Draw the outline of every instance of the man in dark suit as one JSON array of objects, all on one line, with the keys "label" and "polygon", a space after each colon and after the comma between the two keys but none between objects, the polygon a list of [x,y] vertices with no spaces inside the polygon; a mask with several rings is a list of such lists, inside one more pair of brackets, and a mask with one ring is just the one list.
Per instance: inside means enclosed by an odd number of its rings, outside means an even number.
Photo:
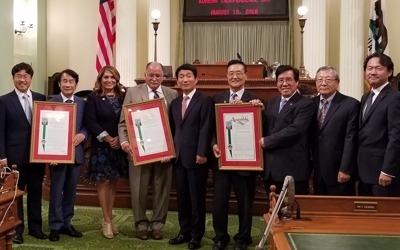
[{"label": "man in dark suit", "polygon": [[355,195],[355,181],[357,144],[358,118],[360,103],[354,98],[341,94],[338,90],[340,80],[336,69],[330,66],[323,66],[318,69],[316,75],[316,88],[320,95],[313,98],[314,106],[318,110],[312,123],[311,140],[313,175],[313,184],[314,194],[319,195]]},{"label": "man in dark suit", "polygon": [[[14,66],[11,71],[15,88],[13,91],[0,97],[0,167],[11,167],[15,163],[19,172],[18,189],[27,191],[27,200],[28,226],[29,234],[39,239],[46,239],[47,235],[42,232],[42,217],[41,213],[42,209],[42,184],[44,176],[45,165],[29,163],[30,159],[31,133],[32,107],[33,101],[45,101],[46,97],[43,95],[30,90],[31,83],[34,72],[31,66],[26,63],[19,63]],[[24,220],[23,201],[22,197],[18,199],[18,218],[23,223],[16,227],[16,233],[12,242],[19,244],[23,243]]]},{"label": "man in dark suit", "polygon": [[[219,170],[217,161],[213,160],[213,226],[215,233],[213,250],[220,250],[225,249],[231,239],[228,233],[228,216],[229,202],[232,184],[237,201],[239,222],[239,229],[237,234],[233,237],[235,241],[235,249],[239,250],[246,249],[252,242],[251,236],[252,220],[252,209],[255,192],[255,183],[256,173],[253,171],[235,171]],[[213,97],[215,103],[237,103],[248,102],[259,98],[249,91],[245,90],[244,85],[247,78],[247,67],[241,60],[230,60],[227,66],[227,78],[230,89],[218,94]],[[221,157],[220,145],[218,145],[214,136],[211,144],[213,149],[214,156],[217,158]]]},{"label": "man in dark suit", "polygon": [[49,101],[57,102],[74,103],[77,105],[76,120],[76,133],[73,140],[73,145],[75,148],[75,164],[49,164],[51,183],[50,188],[49,211],[49,226],[51,231],[49,237],[49,241],[58,241],[60,237],[59,234],[65,234],[71,237],[79,238],[82,237],[82,233],[78,232],[71,224],[71,220],[74,214],[74,206],[76,195],[76,187],[78,182],[80,171],[80,167],[83,163],[84,160],[83,143],[89,134],[83,125],[83,118],[85,107],[85,100],[74,95],[79,79],[79,75],[74,71],[70,69],[67,69],[59,73],[58,79],[58,83],[62,92]]},{"label": "man in dark suit", "polygon": [[400,196],[400,162],[399,158],[400,154],[400,94],[390,86],[390,81],[393,76],[394,65],[390,57],[384,54],[375,53],[370,55],[365,59],[363,67],[364,67],[365,78],[371,87],[371,91],[362,97],[359,123],[358,144],[358,154],[357,158],[360,178],[359,185],[359,194],[365,196]]},{"label": "man in dark suit", "polygon": [[205,231],[205,207],[206,183],[208,174],[207,159],[210,148],[211,139],[214,123],[214,103],[211,98],[203,94],[196,90],[195,86],[197,82],[197,70],[192,64],[183,64],[177,68],[175,73],[178,85],[181,89],[183,94],[171,102],[169,113],[171,129],[176,153],[176,159],[174,163],[176,174],[178,217],[180,228],[178,236],[169,240],[169,244],[174,245],[189,242],[188,249],[198,249],[201,245],[201,240]]},{"label": "man in dark suit", "polygon": [[[164,236],[161,230],[165,224],[168,211],[169,198],[172,176],[172,164],[167,162],[159,162],[138,166],[134,166],[132,160],[130,160],[129,175],[131,195],[132,208],[135,222],[136,236],[140,239],[144,240],[148,239],[148,229],[151,229],[151,235],[154,239],[159,240]],[[161,85],[162,81],[164,80],[163,67],[159,62],[151,62],[146,65],[145,79],[145,83],[128,89],[124,100],[124,104],[137,103],[163,97],[168,109],[172,100],[178,96],[177,91]],[[119,125],[119,136],[122,148],[128,155],[133,155],[133,149],[128,140],[127,130],[125,120],[122,113]],[[153,210],[152,218],[149,220],[146,215],[147,199],[149,187],[152,184]]]},{"label": "man in dark suit", "polygon": [[310,173],[309,167],[310,161],[310,156],[308,140],[308,134],[311,121],[315,112],[314,106],[311,100],[303,96],[298,92],[299,74],[299,70],[289,65],[280,65],[276,71],[277,87],[281,95],[268,100],[264,111],[266,118],[264,126],[264,137],[260,139],[260,144],[265,150],[264,167],[264,171],[263,175],[266,192],[270,194],[270,185],[276,185],[278,193],[282,188],[284,180],[287,175],[293,176],[295,183],[295,190],[296,194],[308,194],[308,184]]}]

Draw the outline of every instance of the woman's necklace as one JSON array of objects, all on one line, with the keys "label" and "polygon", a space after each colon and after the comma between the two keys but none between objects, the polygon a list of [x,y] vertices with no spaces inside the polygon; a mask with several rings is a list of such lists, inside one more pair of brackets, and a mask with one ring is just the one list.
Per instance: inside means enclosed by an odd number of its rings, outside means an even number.
[{"label": "woman's necklace", "polygon": [[106,94],[106,97],[110,99],[116,98],[115,97],[115,93],[111,93],[113,94]]}]

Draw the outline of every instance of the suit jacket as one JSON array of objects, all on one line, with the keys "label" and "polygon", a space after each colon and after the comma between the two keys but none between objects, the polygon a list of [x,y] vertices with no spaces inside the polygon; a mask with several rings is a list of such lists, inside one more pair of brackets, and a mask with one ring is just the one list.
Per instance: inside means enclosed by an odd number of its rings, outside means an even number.
[{"label": "suit jacket", "polygon": [[360,179],[365,183],[372,184],[378,184],[378,179],[381,171],[387,174],[395,176],[397,180],[400,176],[400,162],[399,158],[400,154],[400,96],[398,92],[392,88],[389,84],[379,93],[365,118],[364,123],[362,120],[362,111],[369,93],[363,95],[361,101],[361,105],[359,122],[358,145],[358,155],[357,159],[358,163]]},{"label": "suit jacket", "polygon": [[[123,104],[136,103],[138,103],[149,100],[149,95],[147,86],[146,82],[142,84],[128,88],[125,96]],[[162,91],[167,104],[166,106],[168,110],[171,103],[173,99],[175,99],[178,95],[177,91],[173,89],[163,86],[161,86]],[[120,124],[119,122],[118,133],[120,142],[128,141],[128,137],[125,120],[124,115],[121,111]]]},{"label": "suit jacket", "polygon": [[282,182],[287,175],[292,175],[295,181],[307,181],[309,178],[309,173],[310,155],[308,141],[308,135],[311,121],[315,112],[315,108],[311,100],[302,96],[296,92],[288,101],[278,114],[280,104],[281,96],[271,98],[266,104],[265,112],[266,120],[264,126],[264,145],[265,151],[264,166],[264,178],[266,179],[271,175],[274,180]]},{"label": "suit jacket", "polygon": [[[8,165],[11,167],[12,164],[21,165],[25,165],[29,163],[30,157],[31,133],[31,125],[26,117],[25,113],[16,93],[14,89],[13,91],[0,97],[0,159],[7,158]],[[42,94],[31,91],[32,93],[32,101],[45,101],[46,97]]]},{"label": "suit jacket", "polygon": [[194,168],[203,166],[196,164],[196,155],[207,157],[209,156],[211,138],[214,125],[214,103],[211,97],[205,95],[196,90],[186,110],[184,117],[181,116],[181,112],[183,97],[182,95],[172,101],[169,111],[169,118],[176,154],[176,161],[180,160],[182,165],[187,168]]},{"label": "suit jacket", "polygon": [[[86,100],[85,115],[85,126],[92,136],[91,141],[91,146],[97,148],[102,147],[110,148],[110,144],[104,141],[100,142],[96,137],[104,131],[106,131],[112,137],[118,136],[118,125],[120,118],[120,113],[116,114],[114,108],[111,104],[106,97],[101,97],[93,92],[88,95]],[[121,105],[121,111],[122,109],[123,97],[117,99]]]},{"label": "suit jacket", "polygon": [[[85,105],[86,101],[78,96],[74,95],[73,100],[74,98],[74,102],[77,106],[76,121],[76,134],[81,133],[85,135],[86,140],[88,137],[88,133],[85,127],[84,126],[84,119],[83,119],[85,111]],[[82,142],[77,146],[75,148],[75,161],[77,165],[79,165],[83,164],[84,160],[84,150],[83,146],[84,142]],[[63,100],[61,94],[58,94],[48,101],[59,102],[63,102]]]},{"label": "suit jacket", "polygon": [[[214,96],[213,99],[215,103],[229,103],[230,99],[230,90],[226,90]],[[251,100],[258,99],[262,100],[260,98],[251,92],[246,90],[244,90],[241,100],[244,102],[248,102]],[[237,174],[242,175],[251,175],[255,173],[254,171],[236,171]],[[214,127],[213,135],[211,143],[211,148],[215,143],[216,145],[216,139],[215,124]],[[218,169],[217,162],[216,160],[214,163],[214,169]],[[213,155],[213,154],[214,153],[210,154]]]},{"label": "suit jacket", "polygon": [[318,127],[318,116],[320,101],[320,95],[312,99],[314,103],[316,111],[312,124],[311,137],[312,160],[314,172],[314,183],[320,183],[323,179],[325,184],[330,185],[337,184],[337,176],[339,171],[349,174],[353,174],[356,169],[357,142],[358,122],[360,103],[355,99],[337,92],[334,97],[326,114],[322,128]]}]

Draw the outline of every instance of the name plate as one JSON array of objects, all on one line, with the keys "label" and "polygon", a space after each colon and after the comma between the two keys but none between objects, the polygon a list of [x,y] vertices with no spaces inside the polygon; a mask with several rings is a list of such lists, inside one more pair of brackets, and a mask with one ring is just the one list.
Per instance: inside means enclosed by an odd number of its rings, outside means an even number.
[{"label": "name plate", "polygon": [[378,202],[362,201],[354,201],[354,211],[357,212],[377,212],[378,210]]}]

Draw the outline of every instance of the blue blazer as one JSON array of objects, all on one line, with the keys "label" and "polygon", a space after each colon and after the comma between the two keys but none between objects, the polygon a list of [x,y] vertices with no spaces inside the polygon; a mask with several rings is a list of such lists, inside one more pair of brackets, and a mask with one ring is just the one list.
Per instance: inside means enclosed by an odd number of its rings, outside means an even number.
[{"label": "blue blazer", "polygon": [[[91,143],[92,147],[106,147],[110,148],[109,143],[105,142],[106,141],[100,142],[96,137],[105,130],[110,136],[114,137],[118,136],[118,125],[120,118],[120,113],[116,114],[113,107],[110,103],[106,97],[99,97],[96,93],[92,92],[87,97],[86,107],[85,112],[85,125],[88,130],[92,136]],[[121,112],[122,110],[123,97],[118,99],[121,106]]]},{"label": "blue blazer", "polygon": [[[10,168],[12,164],[21,165],[25,165],[29,163],[30,156],[31,134],[31,125],[26,117],[25,113],[16,93],[14,89],[13,91],[0,97],[0,159],[6,158]],[[32,91],[32,101],[45,101],[46,97],[41,94]]]},{"label": "blue blazer", "polygon": [[[76,129],[76,134],[81,133],[85,135],[86,139],[88,138],[88,133],[85,127],[84,126],[83,120],[84,116],[85,106],[86,101],[78,96],[74,95],[74,102],[77,106]],[[84,141],[77,146],[76,145],[75,152],[75,160],[77,165],[79,165],[83,164],[84,160],[84,150],[83,146],[85,139]],[[51,99],[48,101],[59,102],[63,102],[63,100],[61,94],[55,96]]]}]

